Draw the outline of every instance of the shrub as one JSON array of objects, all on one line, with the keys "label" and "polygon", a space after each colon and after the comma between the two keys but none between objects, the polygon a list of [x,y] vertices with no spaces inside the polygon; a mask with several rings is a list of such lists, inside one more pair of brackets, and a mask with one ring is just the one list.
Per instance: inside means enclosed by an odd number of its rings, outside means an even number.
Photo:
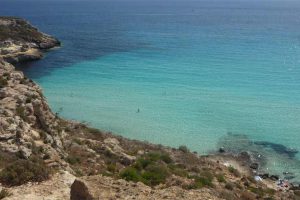
[{"label": "shrub", "polygon": [[185,177],[189,176],[188,175],[188,172],[179,165],[169,164],[168,167],[172,173],[178,176]]},{"label": "shrub", "polygon": [[75,167],[74,171],[76,175],[76,176],[81,177],[79,176],[83,176],[83,172],[80,170],[82,169],[76,168]]},{"label": "shrub", "polygon": [[217,174],[216,177],[218,181],[218,182],[222,182],[225,183],[226,181],[223,174]]},{"label": "shrub", "polygon": [[213,178],[211,174],[208,172],[209,173],[204,172],[206,173],[202,173],[202,175],[198,176],[194,176],[190,178],[194,178],[194,182],[193,184],[189,186],[189,189],[198,189],[206,186],[211,187],[213,187],[213,183],[212,182]]},{"label": "shrub", "polygon": [[182,145],[181,146],[180,145],[178,149],[181,151],[185,153],[188,153],[189,151],[189,150],[186,146]]},{"label": "shrub", "polygon": [[213,187],[212,181],[206,177],[197,177],[195,180],[194,184],[195,188],[194,186],[195,189],[205,187],[203,186]]},{"label": "shrub", "polygon": [[1,150],[0,151],[0,168],[2,169],[6,167],[10,164],[14,162],[18,159],[16,154],[14,152],[13,154],[11,153],[5,152]]},{"label": "shrub", "polygon": [[69,164],[74,165],[78,163],[82,163],[81,162],[80,158],[72,155],[69,155],[66,159],[66,160]]},{"label": "shrub", "polygon": [[49,178],[50,171],[48,169],[44,164],[43,162],[38,159],[34,159],[30,160],[18,160],[13,163],[5,168],[0,172],[0,180],[4,185],[11,186],[15,186],[24,184],[30,181],[31,182],[40,182],[45,180]]},{"label": "shrub", "polygon": [[7,86],[7,80],[2,78],[0,80],[0,88],[5,88],[3,87]]},{"label": "shrub", "polygon": [[168,164],[172,162],[173,162],[169,155],[164,153],[156,152],[150,152],[152,153],[148,153],[146,156],[146,158],[147,158],[151,161],[153,162],[161,160]]},{"label": "shrub", "polygon": [[16,108],[16,114],[22,118],[24,120],[26,120],[26,115],[25,108],[21,106],[20,106]]},{"label": "shrub", "polygon": [[252,192],[256,194],[260,197],[262,197],[267,195],[272,196],[275,194],[275,190],[270,188],[262,189],[264,188],[259,187],[255,188],[257,187],[249,187],[248,189]]},{"label": "shrub", "polygon": [[204,177],[210,180],[211,182],[213,180],[214,176],[211,172],[207,171],[202,171],[200,174],[200,176]]},{"label": "shrub", "polygon": [[3,77],[0,77],[0,88],[3,88],[8,85],[7,79]]},{"label": "shrub", "polygon": [[[134,182],[140,181],[147,185],[152,186],[154,186],[165,182],[167,177],[171,174],[169,173],[173,171],[179,174],[182,173],[178,168],[178,170],[171,164],[173,161],[168,154],[159,152],[151,152],[136,160],[131,166],[126,168],[122,171],[120,173],[120,177],[125,179],[126,180],[136,181]],[[169,166],[173,166],[173,169],[169,168]]]},{"label": "shrub", "polygon": [[152,163],[152,161],[148,159],[140,158],[139,158],[134,165],[135,168],[139,170],[141,170],[145,168]]},{"label": "shrub", "polygon": [[234,188],[234,184],[229,182],[230,183],[226,183],[225,186],[225,188],[228,190],[233,190]]},{"label": "shrub", "polygon": [[173,161],[169,155],[167,154],[161,154],[160,159],[166,163],[167,164],[169,164],[173,162]]},{"label": "shrub", "polygon": [[164,183],[168,175],[168,171],[164,166],[156,165],[149,165],[146,170],[142,175],[142,181],[146,184],[152,186],[159,185],[157,184]]},{"label": "shrub", "polygon": [[114,173],[115,172],[117,168],[116,169],[116,164],[115,163],[111,163],[107,165],[107,170],[110,172]]},{"label": "shrub", "polygon": [[103,133],[99,130],[94,128],[87,127],[87,131],[91,133],[92,134],[100,134]]},{"label": "shrub", "polygon": [[144,158],[139,158],[134,165],[135,168],[139,170],[143,169],[150,165],[151,164],[161,161],[166,162],[164,163],[169,164],[173,162],[173,161],[168,154],[165,154],[157,152],[150,152],[152,153],[148,153]]},{"label": "shrub", "polygon": [[122,178],[128,181],[132,181],[137,182],[141,180],[141,176],[140,175],[136,169],[132,167],[128,167],[124,169],[120,174],[121,178]]},{"label": "shrub", "polygon": [[12,194],[10,193],[5,189],[2,189],[0,193],[0,199],[4,199],[4,198],[9,196]]}]

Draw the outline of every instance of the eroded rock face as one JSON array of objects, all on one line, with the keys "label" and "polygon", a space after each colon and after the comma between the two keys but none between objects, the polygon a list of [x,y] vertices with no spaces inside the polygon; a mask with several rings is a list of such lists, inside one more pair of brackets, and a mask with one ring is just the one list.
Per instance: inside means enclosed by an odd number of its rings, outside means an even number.
[{"label": "eroded rock face", "polygon": [[22,158],[28,158],[32,153],[32,145],[36,145],[38,144],[46,149],[53,148],[58,152],[63,154],[62,147],[61,135],[64,131],[59,129],[59,120],[51,111],[45,99],[42,94],[40,87],[30,80],[24,77],[23,73],[15,70],[12,65],[0,59],[0,75],[1,79],[0,92],[0,146],[1,150],[12,153],[19,153]]}]

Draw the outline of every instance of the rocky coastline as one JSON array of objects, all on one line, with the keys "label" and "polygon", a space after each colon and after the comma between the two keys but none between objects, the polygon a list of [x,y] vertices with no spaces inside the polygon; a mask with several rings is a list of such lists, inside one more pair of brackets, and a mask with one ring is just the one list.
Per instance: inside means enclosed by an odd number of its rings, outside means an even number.
[{"label": "rocky coastline", "polygon": [[39,31],[35,27],[31,26],[28,22],[22,19],[14,17],[0,17],[0,55],[6,62],[13,63],[17,63],[41,59],[43,56],[43,52],[49,49],[60,46],[60,42],[55,38]]},{"label": "rocky coastline", "polygon": [[63,119],[51,111],[40,87],[21,72],[16,70],[12,64],[21,63],[42,58],[45,51],[51,48],[60,46],[60,42],[52,36],[42,33],[23,19],[11,17],[0,17],[0,184],[0,199],[22,199],[27,200],[47,199],[51,200],[58,199],[84,200],[101,199],[224,199],[228,200],[243,199],[300,199],[300,188],[296,186],[289,189],[278,189],[275,182],[278,177],[269,176],[263,180],[255,180],[253,170],[257,169],[257,165],[246,152],[236,155],[228,154],[221,148],[219,154],[208,156],[200,156],[183,146],[174,148],[128,139],[92,128],[84,124]]}]

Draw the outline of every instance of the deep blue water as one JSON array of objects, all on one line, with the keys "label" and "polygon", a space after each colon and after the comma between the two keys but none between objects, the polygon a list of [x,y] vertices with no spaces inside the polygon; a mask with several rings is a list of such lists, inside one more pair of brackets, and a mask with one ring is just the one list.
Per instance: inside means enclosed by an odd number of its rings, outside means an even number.
[{"label": "deep blue water", "polygon": [[[235,150],[258,151],[268,159],[264,170],[279,174],[283,171],[300,172],[299,154],[289,155],[285,150],[294,149],[299,150],[300,130],[300,1],[279,1],[271,0],[255,1],[216,0],[210,1],[172,0],[158,1],[134,0],[92,1],[15,1],[1,0],[0,14],[24,17],[43,31],[58,37],[64,43],[61,48],[48,53],[44,60],[22,65],[21,69],[31,78],[42,86],[52,108],[56,112],[67,118],[87,122],[96,127],[128,137],[173,146],[184,144],[193,150],[203,153],[207,153],[221,146],[227,146]],[[253,144],[252,141],[267,141],[266,145]],[[228,132],[241,135],[228,135]]]}]

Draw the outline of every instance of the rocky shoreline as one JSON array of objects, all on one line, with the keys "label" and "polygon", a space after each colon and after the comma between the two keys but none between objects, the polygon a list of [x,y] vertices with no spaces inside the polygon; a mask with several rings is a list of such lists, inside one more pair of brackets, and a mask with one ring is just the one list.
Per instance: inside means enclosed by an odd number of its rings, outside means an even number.
[{"label": "rocky shoreline", "polygon": [[35,27],[31,26],[28,22],[22,19],[14,17],[0,17],[0,55],[6,62],[13,63],[17,63],[41,59],[43,56],[43,52],[49,49],[60,46],[60,42],[55,38],[44,33],[38,31]]},{"label": "rocky shoreline", "polygon": [[190,151],[184,145],[177,149],[124,138],[116,135],[91,128],[83,124],[62,119],[50,109],[40,87],[21,72],[16,70],[11,63],[19,63],[42,58],[44,51],[60,45],[58,40],[37,30],[24,20],[11,17],[0,17],[0,178],[1,186],[0,199],[70,199],[74,200],[107,199],[228,199],[299,199],[300,189],[295,187],[291,190],[281,190],[277,188],[274,181],[270,179],[257,181],[253,179],[253,170],[256,166],[249,160],[249,155],[243,153],[237,156],[222,153],[212,156],[200,156]]}]

